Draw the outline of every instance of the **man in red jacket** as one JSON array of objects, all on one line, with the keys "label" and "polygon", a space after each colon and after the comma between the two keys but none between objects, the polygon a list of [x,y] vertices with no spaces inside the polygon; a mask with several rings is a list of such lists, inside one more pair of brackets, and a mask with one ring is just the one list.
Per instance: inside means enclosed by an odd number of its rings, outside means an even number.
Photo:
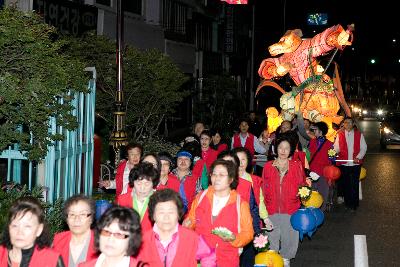
[{"label": "man in red jacket", "polygon": [[359,178],[364,157],[367,150],[367,145],[364,136],[358,129],[354,128],[354,120],[350,117],[346,117],[344,120],[344,130],[340,131],[337,136],[333,147],[338,154],[338,159],[336,163],[339,167],[341,171],[341,176],[339,180],[339,186],[341,186],[344,194],[344,201],[347,208],[354,212],[359,205]]}]

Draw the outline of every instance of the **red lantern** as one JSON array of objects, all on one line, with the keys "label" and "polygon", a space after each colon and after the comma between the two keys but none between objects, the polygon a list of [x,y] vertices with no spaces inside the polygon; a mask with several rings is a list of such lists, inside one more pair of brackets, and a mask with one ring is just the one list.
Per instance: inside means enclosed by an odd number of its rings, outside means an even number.
[{"label": "red lantern", "polygon": [[323,175],[326,179],[330,181],[334,181],[340,178],[341,173],[339,168],[333,165],[328,165],[330,166],[325,166],[323,170]]}]

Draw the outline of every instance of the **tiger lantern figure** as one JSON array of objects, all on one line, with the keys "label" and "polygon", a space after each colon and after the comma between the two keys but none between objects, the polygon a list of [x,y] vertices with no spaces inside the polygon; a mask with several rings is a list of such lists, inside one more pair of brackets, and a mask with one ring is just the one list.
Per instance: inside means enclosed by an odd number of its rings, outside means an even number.
[{"label": "tiger lantern figure", "polygon": [[[346,105],[341,87],[339,88],[341,92],[335,92],[337,87],[334,80],[325,74],[322,66],[318,65],[318,57],[326,54],[335,49],[343,50],[345,46],[351,45],[351,40],[348,39],[352,36],[353,25],[349,26],[345,31],[341,25],[331,27],[309,39],[302,39],[302,32],[298,29],[287,31],[285,35],[276,43],[270,46],[268,49],[273,58],[268,58],[263,60],[259,68],[258,73],[263,80],[258,88],[257,94],[262,87],[268,85],[273,86],[283,93],[280,103],[282,110],[281,116],[286,120],[291,120],[297,111],[301,111],[303,117],[315,122],[320,121],[325,117],[329,117],[333,122],[338,123],[342,120],[342,117],[337,115],[341,103]],[[288,73],[296,85],[291,92],[286,92],[278,85],[271,80],[282,77]]]}]

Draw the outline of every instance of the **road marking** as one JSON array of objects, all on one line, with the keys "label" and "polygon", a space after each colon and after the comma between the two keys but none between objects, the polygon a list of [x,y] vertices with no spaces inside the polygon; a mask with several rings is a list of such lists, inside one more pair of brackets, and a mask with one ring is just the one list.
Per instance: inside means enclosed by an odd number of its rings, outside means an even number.
[{"label": "road marking", "polygon": [[368,256],[366,239],[366,235],[354,235],[354,266],[357,267],[368,267]]},{"label": "road marking", "polygon": [[359,183],[359,200],[362,200],[362,184],[360,180]]}]

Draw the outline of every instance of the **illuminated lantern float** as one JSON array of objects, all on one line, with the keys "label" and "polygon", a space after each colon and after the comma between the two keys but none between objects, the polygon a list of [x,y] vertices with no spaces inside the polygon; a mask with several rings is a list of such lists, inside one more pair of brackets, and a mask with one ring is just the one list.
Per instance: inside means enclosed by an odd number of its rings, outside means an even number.
[{"label": "illuminated lantern float", "polygon": [[[343,93],[338,75],[334,80],[325,74],[322,66],[318,65],[318,57],[327,53],[335,49],[342,49],[346,46],[351,44],[349,38],[353,29],[353,25],[349,26],[348,30],[344,30],[342,26],[336,25],[316,35],[310,39],[302,39],[302,32],[298,29],[287,31],[285,35],[281,38],[279,42],[272,45],[268,48],[271,55],[280,57],[268,58],[263,60],[258,70],[259,76],[263,79],[258,87],[256,94],[265,86],[270,86],[276,88],[283,94],[280,100],[280,105],[282,109],[281,115],[284,120],[292,120],[295,114],[299,112],[306,118],[313,122],[317,122],[327,118],[338,125],[343,118],[337,115],[341,104],[349,117],[350,112]],[[286,75],[288,73],[296,85],[291,92],[287,92],[272,80]]]}]

